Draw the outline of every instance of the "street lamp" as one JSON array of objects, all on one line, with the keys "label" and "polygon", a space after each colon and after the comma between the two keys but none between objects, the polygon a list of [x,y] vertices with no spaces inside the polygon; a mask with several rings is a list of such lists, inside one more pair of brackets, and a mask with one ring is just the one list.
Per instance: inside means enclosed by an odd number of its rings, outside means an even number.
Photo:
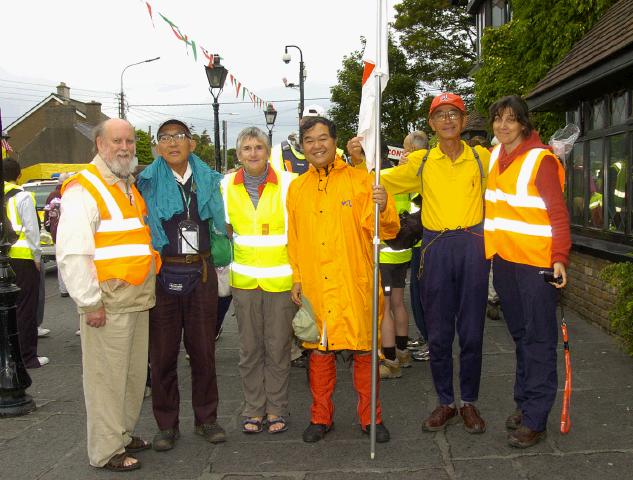
[{"label": "street lamp", "polygon": [[275,109],[272,104],[269,103],[264,113],[267,127],[269,132],[269,136],[271,147],[272,145],[272,132],[277,115],[277,111]]},{"label": "street lamp", "polygon": [[125,110],[123,82],[123,75],[128,68],[139,64],[152,62],[160,59],[160,57],[156,57],[154,58],[145,60],[128,65],[124,68],[121,74],[120,81],[120,93],[119,114],[119,118],[125,119]]},{"label": "street lamp", "polygon": [[299,108],[299,121],[300,123],[303,115],[304,105],[304,86],[305,74],[303,58],[302,51],[298,46],[294,45],[286,45],[285,48],[285,52],[281,59],[287,64],[291,62],[291,57],[288,52],[288,48],[295,48],[299,51],[300,55],[299,70],[299,87],[300,93]]},{"label": "street lamp", "polygon": [[214,114],[214,145],[216,169],[220,173],[222,170],[220,143],[219,114],[219,107],[218,98],[222,91],[226,78],[228,72],[226,68],[220,64],[220,57],[214,54],[212,67],[205,65],[205,70],[210,88],[209,88],[214,100],[213,106]]}]

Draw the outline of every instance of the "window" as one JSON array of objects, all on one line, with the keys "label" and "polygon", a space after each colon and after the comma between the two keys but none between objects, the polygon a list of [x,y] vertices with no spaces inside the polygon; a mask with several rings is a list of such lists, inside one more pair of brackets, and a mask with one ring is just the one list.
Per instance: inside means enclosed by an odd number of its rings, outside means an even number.
[{"label": "window", "polygon": [[491,23],[492,27],[497,27],[501,26],[510,21],[510,14],[509,5],[507,0],[492,0],[492,21]]},{"label": "window", "polygon": [[626,185],[627,181],[626,166],[627,152],[626,143],[627,135],[623,133],[608,138],[609,150],[608,193],[608,227],[610,231],[625,232]]},{"label": "window", "polygon": [[604,140],[601,138],[589,141],[589,172],[590,176],[589,181],[589,209],[590,217],[589,226],[596,228],[602,228],[604,223],[603,200],[604,175],[603,166],[603,146]]},{"label": "window", "polygon": [[571,193],[572,197],[571,201],[572,205],[571,212],[571,223],[577,225],[584,225],[585,201],[585,184],[583,150],[583,143],[576,143],[573,148],[572,153],[572,172],[570,177],[568,177],[571,184]]},{"label": "window", "polygon": [[599,99],[594,101],[589,104],[588,112],[587,127],[588,130],[595,130],[605,128],[604,102],[602,98]]},{"label": "window", "polygon": [[626,92],[619,92],[612,95],[610,99],[610,125],[614,126],[622,124],[626,121],[627,117],[627,113]]}]

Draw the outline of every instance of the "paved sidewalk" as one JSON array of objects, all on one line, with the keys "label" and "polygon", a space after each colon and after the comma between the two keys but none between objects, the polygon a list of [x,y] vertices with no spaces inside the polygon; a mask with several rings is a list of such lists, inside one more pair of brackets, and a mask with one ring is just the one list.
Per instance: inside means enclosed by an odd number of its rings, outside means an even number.
[{"label": "paved sidewalk", "polygon": [[[58,296],[54,271],[47,275],[46,327],[51,329],[50,337],[40,340],[39,353],[51,358],[51,365],[31,372],[33,384],[29,390],[39,408],[28,416],[0,420],[0,479],[12,479],[201,479],[210,480],[267,479],[344,480],[447,479],[633,479],[633,363],[607,334],[567,312],[574,370],[574,391],[572,401],[572,430],[568,436],[559,435],[560,394],[549,422],[548,440],[529,450],[514,450],[505,443],[504,420],[513,409],[512,392],[514,373],[513,344],[502,321],[488,321],[485,338],[483,374],[479,407],[489,426],[484,435],[468,435],[459,424],[450,426],[446,432],[431,434],[420,431],[422,419],[435,407],[435,400],[428,363],[416,363],[399,378],[381,383],[384,421],[392,433],[392,442],[377,446],[375,461],[369,459],[369,438],[361,433],[355,415],[356,400],[352,388],[350,370],[340,365],[336,395],[335,429],[317,444],[303,444],[300,435],[309,421],[310,397],[304,370],[291,369],[290,431],[277,435],[245,435],[240,432],[241,388],[238,371],[237,326],[230,312],[217,351],[220,396],[219,421],[227,429],[228,443],[214,447],[193,434],[189,370],[183,351],[178,365],[181,382],[181,437],[174,450],[163,453],[148,451],[138,454],[144,468],[133,473],[115,474],[88,467],[85,443],[85,415],[82,391],[79,337],[74,336],[78,319],[72,300]],[[146,399],[137,433],[150,440],[156,429],[151,410],[151,399]]]}]

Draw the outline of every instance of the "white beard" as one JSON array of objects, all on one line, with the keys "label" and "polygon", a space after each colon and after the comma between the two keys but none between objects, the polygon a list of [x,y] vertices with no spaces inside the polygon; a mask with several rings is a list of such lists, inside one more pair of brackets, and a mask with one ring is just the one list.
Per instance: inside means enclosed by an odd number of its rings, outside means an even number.
[{"label": "white beard", "polygon": [[134,156],[129,160],[129,156],[123,157],[123,159],[118,156],[120,155],[116,155],[112,158],[108,158],[107,156],[102,156],[103,159],[110,169],[112,173],[122,180],[126,180],[134,171],[138,165],[138,160],[136,156]]}]

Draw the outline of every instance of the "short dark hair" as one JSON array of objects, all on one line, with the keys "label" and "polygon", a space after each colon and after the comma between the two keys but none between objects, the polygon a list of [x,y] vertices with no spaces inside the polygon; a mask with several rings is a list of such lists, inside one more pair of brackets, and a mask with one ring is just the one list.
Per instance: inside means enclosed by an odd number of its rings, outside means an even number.
[{"label": "short dark hair", "polygon": [[16,160],[11,157],[8,157],[3,160],[3,169],[4,177],[5,181],[15,182],[21,174],[21,168],[19,164]]},{"label": "short dark hair", "polygon": [[304,117],[301,122],[299,132],[299,137],[300,143],[303,143],[303,139],[305,132],[311,129],[318,124],[324,124],[328,129],[329,134],[331,138],[336,139],[336,127],[334,123],[330,120],[326,118],[322,117],[312,116]]},{"label": "short dark hair", "polygon": [[495,117],[501,116],[504,111],[508,109],[513,112],[517,120],[523,127],[523,135],[527,137],[531,134],[534,128],[529,118],[529,111],[526,103],[519,95],[509,95],[501,98],[491,105],[489,109],[489,118],[490,124],[492,127]]}]

